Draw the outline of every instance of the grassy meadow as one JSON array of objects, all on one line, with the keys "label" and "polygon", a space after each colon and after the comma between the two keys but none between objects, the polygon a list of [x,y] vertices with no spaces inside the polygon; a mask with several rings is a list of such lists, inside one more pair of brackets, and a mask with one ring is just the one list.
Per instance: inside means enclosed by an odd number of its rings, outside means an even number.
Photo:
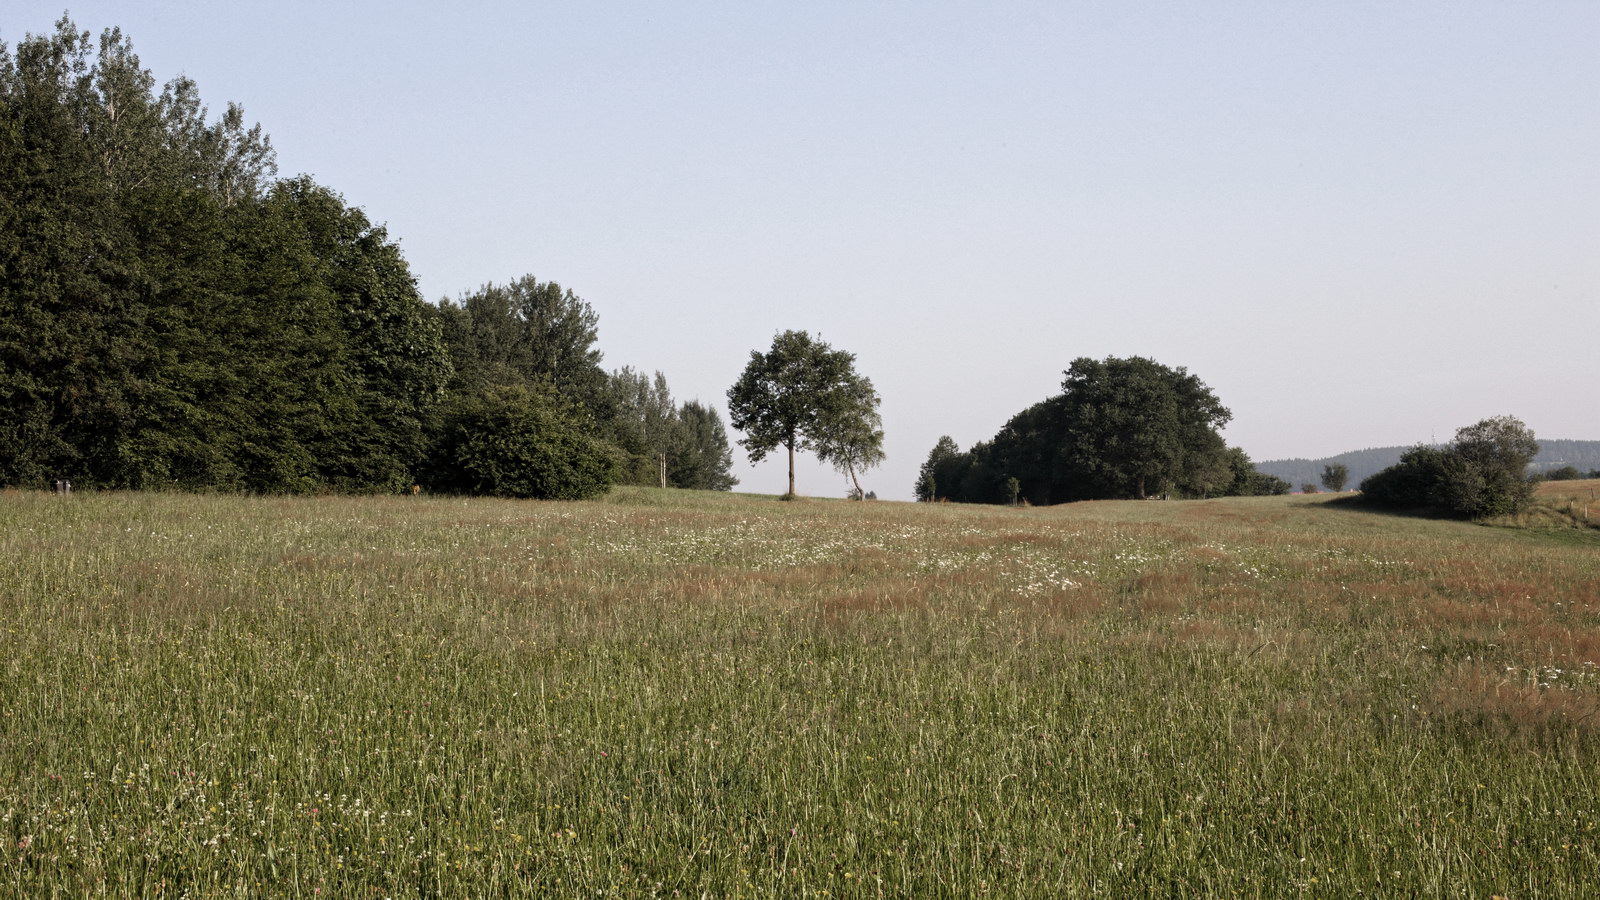
[{"label": "grassy meadow", "polygon": [[1492,520],[1491,524],[1543,532],[1547,536],[1564,537],[1570,540],[1600,540],[1600,480],[1547,481],[1539,484],[1529,508],[1521,513]]},{"label": "grassy meadow", "polygon": [[545,503],[427,498],[252,498],[150,494],[0,494],[0,897],[1350,897],[1594,897],[1600,889],[1600,550],[1582,529],[1518,530],[1363,513],[1318,495],[1191,502],[1088,503],[1041,509],[810,501],[619,488],[600,503]]}]

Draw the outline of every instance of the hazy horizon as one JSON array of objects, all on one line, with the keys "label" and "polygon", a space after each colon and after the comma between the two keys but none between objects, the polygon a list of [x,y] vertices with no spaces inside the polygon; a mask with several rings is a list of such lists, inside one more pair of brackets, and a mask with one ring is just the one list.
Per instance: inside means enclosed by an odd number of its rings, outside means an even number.
[{"label": "hazy horizon", "polygon": [[[1600,5],[1448,3],[1190,7],[1165,4],[712,5],[463,3],[217,5],[187,2],[75,3],[69,13],[81,30],[121,27],[159,82],[187,73],[215,114],[233,100],[273,138],[282,176],[308,173],[390,228],[430,302],[528,274],[567,286],[596,308],[605,367],[664,371],[676,397],[726,405],[725,390],[778,330],[804,329],[851,353],[882,395],[888,462],[863,481],[884,498],[909,499],[917,468],[942,433],[966,447],[1053,392],[1073,358],[1141,355],[1197,374],[1234,413],[1224,436],[1256,459],[1321,458],[1362,448],[1448,440],[1456,428],[1495,414],[1518,415],[1543,438],[1600,439],[1592,387],[1600,298]],[[0,22],[0,41],[50,31],[62,7],[25,0]],[[782,454],[752,468],[735,446],[738,491],[782,492]],[[842,496],[847,479],[806,460],[799,477],[802,494]]]}]

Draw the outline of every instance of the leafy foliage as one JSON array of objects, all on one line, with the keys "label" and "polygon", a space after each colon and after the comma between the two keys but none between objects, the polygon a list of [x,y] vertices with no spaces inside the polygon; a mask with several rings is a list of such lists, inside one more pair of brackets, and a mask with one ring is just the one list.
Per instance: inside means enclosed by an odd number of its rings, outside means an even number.
[{"label": "leafy foliage", "polygon": [[732,457],[728,439],[718,411],[692,400],[679,407],[674,401],[664,375],[658,371],[653,378],[626,366],[610,376],[614,417],[611,423],[611,438],[627,456],[620,478],[623,482],[695,489],[728,490],[738,482],[731,474]]},{"label": "leafy foliage", "polygon": [[859,474],[880,464],[886,458],[882,447],[884,436],[878,411],[879,397],[866,379],[856,379],[843,388],[842,396],[825,408],[819,420],[818,436],[815,447],[819,460],[832,464],[836,470],[850,478],[852,486],[849,496],[853,499],[867,499],[859,478]]},{"label": "leafy foliage", "polygon": [[1153,493],[1198,496],[1274,492],[1275,483],[1255,479],[1244,456],[1244,470],[1217,431],[1231,416],[1199,378],[1144,358],[1076,359],[1064,375],[1063,392],[1016,414],[989,443],[979,443],[963,455],[942,440],[919,475],[919,497],[941,497],[964,502],[1002,503],[1011,501],[1010,479],[1018,479],[1020,498],[1036,505],[1074,500],[1140,497]]},{"label": "leafy foliage", "polygon": [[1365,479],[1360,486],[1364,501],[1381,506],[1399,509],[1424,509],[1437,505],[1442,495],[1443,486],[1448,477],[1448,450],[1419,444],[1403,453],[1400,462]]},{"label": "leafy foliage", "polygon": [[1323,472],[1320,481],[1323,487],[1332,492],[1338,493],[1343,491],[1349,477],[1349,470],[1345,465],[1338,463],[1332,463],[1324,466]]},{"label": "leafy foliage", "polygon": [[739,443],[747,449],[751,462],[759,462],[777,447],[786,448],[789,458],[789,496],[795,496],[794,457],[797,450],[815,452],[819,458],[851,471],[880,461],[882,434],[877,413],[878,396],[870,381],[854,371],[854,354],[839,351],[799,330],[779,333],[767,353],[755,351],[740,378],[728,392],[730,414],[733,427],[746,433]]},{"label": "leafy foliage", "polygon": [[59,474],[90,487],[221,489],[258,491],[391,490],[408,483],[426,451],[424,426],[441,397],[450,363],[397,246],[336,194],[304,177],[276,183],[272,144],[235,104],[211,122],[192,81],[179,77],[159,92],[121,31],[108,29],[96,44],[64,18],[51,35],[26,37],[13,52],[0,45],[0,269],[0,483],[38,487]]},{"label": "leafy foliage", "polygon": [[454,396],[447,410],[433,486],[446,491],[530,499],[585,499],[605,492],[612,484],[617,463],[613,448],[585,431],[580,413],[563,404],[551,389],[512,384],[486,386]]},{"label": "leafy foliage", "polygon": [[960,485],[965,467],[970,466],[970,457],[962,453],[953,438],[947,435],[941,436],[920,469],[915,489],[915,499],[925,502],[932,502],[942,496],[938,491],[943,484],[946,491]]},{"label": "leafy foliage", "polygon": [[1566,465],[1551,470],[1542,474],[1542,478],[1551,481],[1579,480],[1589,478],[1600,478],[1600,471],[1585,473],[1581,471],[1576,467],[1571,465]]},{"label": "leafy foliage", "polygon": [[[609,379],[599,367],[596,314],[572,292],[528,276],[434,307],[423,302],[397,243],[335,192],[305,177],[277,180],[271,141],[233,104],[213,120],[192,80],[180,76],[159,90],[120,30],[107,30],[96,43],[64,17],[52,33],[0,48],[0,273],[0,483],[37,487],[64,475],[87,487],[208,489],[265,492],[394,491],[418,481],[448,489],[518,496],[587,496],[613,476],[618,415]],[[698,408],[662,417],[675,443],[676,478],[730,486],[727,439],[714,413]]]},{"label": "leafy foliage", "polygon": [[566,398],[581,405],[596,422],[607,422],[612,416],[610,381],[600,365],[602,353],[594,346],[598,338],[598,318],[590,304],[555,282],[541,282],[528,274],[503,285],[490,283],[454,302],[446,300],[437,307],[460,387],[474,387],[487,384],[546,383]]},{"label": "leafy foliage", "polygon": [[1360,485],[1365,502],[1396,509],[1432,510],[1452,515],[1473,518],[1512,514],[1524,510],[1532,499],[1533,487],[1527,476],[1527,467],[1539,450],[1532,431],[1514,417],[1504,416],[1487,419],[1458,430],[1452,444],[1444,449],[1419,446],[1406,452],[1399,463],[1368,478]]},{"label": "leafy foliage", "polygon": [[715,407],[695,401],[687,401],[678,409],[677,418],[685,438],[681,453],[668,461],[669,484],[687,489],[726,491],[738,484],[738,479],[732,475],[732,452],[723,422]]},{"label": "leafy foliage", "polygon": [[1284,479],[1259,471],[1242,448],[1230,448],[1228,462],[1234,477],[1226,493],[1235,496],[1267,496],[1289,494],[1292,485]]},{"label": "leafy foliage", "polygon": [[[1358,484],[1366,478],[1398,462],[1408,446],[1391,446],[1352,451],[1329,457],[1315,459],[1297,458],[1262,461],[1256,464],[1261,470],[1297,483],[1317,480],[1325,465],[1335,463],[1346,465],[1350,474],[1349,484]],[[1531,471],[1557,469],[1567,465],[1581,471],[1600,471],[1600,440],[1547,439],[1541,437],[1538,442],[1540,449],[1530,467]]]},{"label": "leafy foliage", "polygon": [[1225,466],[1220,466],[1226,449],[1218,431],[1232,416],[1202,382],[1182,368],[1172,369],[1141,357],[1098,361],[1082,358],[1073,362],[1063,384],[1063,414],[1072,427],[1067,432],[1069,454],[1103,495],[1145,497],[1150,489],[1208,493],[1226,477]]}]

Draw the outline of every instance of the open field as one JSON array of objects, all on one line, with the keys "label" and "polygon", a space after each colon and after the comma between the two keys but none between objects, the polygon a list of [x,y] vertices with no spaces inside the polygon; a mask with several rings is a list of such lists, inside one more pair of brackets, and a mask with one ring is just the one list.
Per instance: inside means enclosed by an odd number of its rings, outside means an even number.
[{"label": "open field", "polygon": [[1596,541],[1595,546],[1600,547],[1600,480],[1549,481],[1539,484],[1531,507],[1524,513],[1495,520],[1495,524],[1534,530],[1576,530],[1562,536],[1571,539]]},{"label": "open field", "polygon": [[1312,496],[1016,509],[845,502],[778,503],[751,497],[619,489],[602,503],[568,504],[413,498],[253,499],[197,496],[0,494],[0,897],[100,896],[1269,897],[1593,897],[1600,878],[1600,556],[1595,546],[1502,529],[1357,512]]}]

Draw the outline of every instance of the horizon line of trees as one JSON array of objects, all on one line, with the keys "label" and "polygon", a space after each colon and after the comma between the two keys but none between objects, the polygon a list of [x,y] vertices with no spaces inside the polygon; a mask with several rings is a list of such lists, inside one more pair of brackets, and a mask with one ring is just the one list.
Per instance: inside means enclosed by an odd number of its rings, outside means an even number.
[{"label": "horizon line of trees", "polygon": [[588,497],[619,481],[724,490],[734,483],[727,437],[715,408],[673,401],[663,376],[601,369],[594,309],[567,289],[528,276],[434,305],[423,300],[397,242],[333,190],[306,176],[279,179],[270,139],[234,104],[212,118],[192,79],[177,77],[159,89],[119,28],[106,29],[95,42],[64,15],[51,33],[0,45],[0,324],[0,485],[39,487],[64,476],[85,487],[273,492],[396,492],[414,485],[457,492],[538,497]]},{"label": "horizon line of trees", "polygon": [[1571,465],[1567,465],[1541,473],[1535,473],[1534,478],[1547,481],[1558,481],[1592,479],[1600,479],[1600,469],[1584,472]]}]

